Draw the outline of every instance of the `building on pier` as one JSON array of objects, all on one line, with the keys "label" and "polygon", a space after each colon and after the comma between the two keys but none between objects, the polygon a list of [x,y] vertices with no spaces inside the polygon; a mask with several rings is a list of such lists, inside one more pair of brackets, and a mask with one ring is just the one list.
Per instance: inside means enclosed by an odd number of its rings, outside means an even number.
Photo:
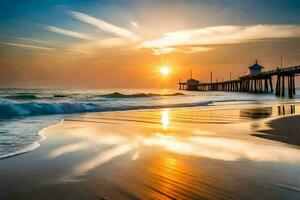
[{"label": "building on pier", "polygon": [[263,68],[265,68],[263,66],[259,65],[257,61],[256,60],[255,64],[248,67],[249,69],[249,74],[252,75],[256,75],[261,73]]},{"label": "building on pier", "polygon": [[199,81],[195,79],[191,78],[187,80],[187,89],[192,91],[193,90],[198,90],[198,86],[200,82],[201,81]]}]

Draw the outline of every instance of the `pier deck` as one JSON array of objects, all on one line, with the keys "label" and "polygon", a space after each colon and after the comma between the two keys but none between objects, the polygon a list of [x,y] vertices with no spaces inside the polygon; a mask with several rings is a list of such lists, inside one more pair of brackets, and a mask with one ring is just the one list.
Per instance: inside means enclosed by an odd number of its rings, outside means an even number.
[{"label": "pier deck", "polygon": [[295,94],[295,76],[300,73],[300,65],[295,66],[280,68],[273,70],[265,71],[255,75],[251,74],[239,77],[238,79],[222,81],[220,82],[203,83],[201,82],[197,83],[193,83],[192,88],[188,82],[179,82],[178,84],[180,90],[186,90],[207,91],[225,91],[240,92],[263,93],[273,93],[273,83],[272,79],[275,75],[276,79],[277,77],[276,81],[275,96],[285,96],[285,83],[287,83],[288,95],[291,99]]}]

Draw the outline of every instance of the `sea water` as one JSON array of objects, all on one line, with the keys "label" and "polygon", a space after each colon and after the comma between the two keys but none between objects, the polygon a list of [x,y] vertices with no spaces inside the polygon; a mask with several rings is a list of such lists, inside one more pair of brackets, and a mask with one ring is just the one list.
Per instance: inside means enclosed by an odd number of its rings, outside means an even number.
[{"label": "sea water", "polygon": [[58,123],[68,116],[91,112],[101,112],[146,109],[206,106],[213,106],[219,103],[236,104],[259,102],[265,101],[272,102],[285,102],[289,101],[296,102],[300,101],[300,89],[296,90],[297,94],[293,99],[275,97],[275,94],[258,94],[227,92],[193,92],[173,90],[150,90],[146,89],[134,90],[123,89],[115,90],[53,90],[31,89],[0,89],[0,159],[28,152],[38,147],[40,142],[44,137],[38,133],[43,129],[53,124]]}]

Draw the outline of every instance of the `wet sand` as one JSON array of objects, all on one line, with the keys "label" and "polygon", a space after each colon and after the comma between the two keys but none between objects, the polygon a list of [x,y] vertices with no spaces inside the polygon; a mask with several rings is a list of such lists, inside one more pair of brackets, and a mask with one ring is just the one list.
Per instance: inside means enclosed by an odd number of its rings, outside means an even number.
[{"label": "wet sand", "polygon": [[300,115],[296,115],[294,116],[290,116],[277,119],[271,121],[267,124],[272,128],[268,130],[263,130],[262,132],[268,134],[266,135],[259,135],[258,133],[258,136],[262,137],[287,143],[300,146]]},{"label": "wet sand", "polygon": [[[99,113],[88,114],[69,118],[62,123],[45,129],[42,133],[47,139],[42,141],[39,148],[29,153],[6,159],[0,160],[0,199],[300,199],[300,150],[298,146],[283,142],[255,136],[267,130],[270,135],[283,135],[289,137],[294,136],[298,138],[296,128],[294,132],[283,132],[287,126],[299,124],[300,117],[292,114],[297,113],[298,107],[294,110],[287,106],[284,114],[291,114],[287,117],[276,119],[283,112],[278,112],[278,106],[261,106],[253,105],[233,106],[224,105],[211,108],[194,108],[151,110]],[[275,117],[275,121],[267,121]]]}]

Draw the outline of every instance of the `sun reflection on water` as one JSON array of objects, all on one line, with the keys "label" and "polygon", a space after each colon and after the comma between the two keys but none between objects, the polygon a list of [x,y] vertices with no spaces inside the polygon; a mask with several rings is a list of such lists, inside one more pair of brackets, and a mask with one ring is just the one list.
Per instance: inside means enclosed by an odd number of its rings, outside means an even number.
[{"label": "sun reflection on water", "polygon": [[161,113],[161,123],[164,129],[167,129],[169,124],[169,115],[168,117],[169,110],[163,110]]}]

